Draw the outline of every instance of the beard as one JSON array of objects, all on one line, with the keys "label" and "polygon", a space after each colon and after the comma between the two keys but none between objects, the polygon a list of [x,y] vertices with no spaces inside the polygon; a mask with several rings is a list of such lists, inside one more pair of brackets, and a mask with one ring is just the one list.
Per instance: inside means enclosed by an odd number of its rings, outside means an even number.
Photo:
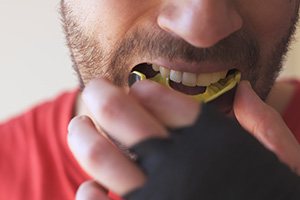
[{"label": "beard", "polygon": [[198,48],[193,46],[182,39],[173,36],[162,30],[158,27],[140,27],[133,31],[129,32],[117,43],[109,49],[104,49],[101,44],[96,38],[86,34],[76,20],[68,6],[62,0],[61,5],[61,12],[63,25],[66,36],[68,46],[70,50],[74,69],[77,73],[81,89],[91,80],[96,78],[103,77],[109,80],[119,87],[128,87],[128,77],[133,66],[133,63],[146,59],[151,60],[159,57],[170,60],[182,60],[186,62],[192,63],[215,62],[223,63],[234,68],[238,68],[242,75],[242,79],[249,80],[257,94],[264,100],[267,96],[273,85],[279,73],[282,68],[282,64],[295,31],[298,18],[298,11],[291,21],[291,25],[284,36],[277,41],[269,52],[263,56],[260,45],[257,40],[250,31],[243,29],[218,42],[217,44],[209,48]]}]

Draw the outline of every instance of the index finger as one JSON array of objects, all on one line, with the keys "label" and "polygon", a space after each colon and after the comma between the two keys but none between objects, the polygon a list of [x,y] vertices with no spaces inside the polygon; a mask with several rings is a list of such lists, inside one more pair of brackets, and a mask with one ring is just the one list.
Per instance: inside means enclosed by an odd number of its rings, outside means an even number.
[{"label": "index finger", "polygon": [[131,146],[143,140],[153,137],[164,138],[168,136],[167,129],[156,119],[138,103],[135,99],[128,95],[123,90],[103,79],[98,79],[90,82],[86,87],[83,93],[83,98],[97,123],[102,128],[113,137],[126,146]]}]

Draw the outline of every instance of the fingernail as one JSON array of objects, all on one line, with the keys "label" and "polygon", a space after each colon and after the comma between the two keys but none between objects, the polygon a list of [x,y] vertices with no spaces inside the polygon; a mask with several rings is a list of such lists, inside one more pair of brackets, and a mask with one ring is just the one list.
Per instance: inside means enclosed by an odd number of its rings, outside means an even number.
[{"label": "fingernail", "polygon": [[91,119],[87,116],[81,115],[83,116],[77,116],[73,118],[70,122],[68,126],[67,143],[70,149],[73,153],[79,150],[76,148],[79,146],[82,141],[83,136],[85,132],[85,128],[87,124],[88,123],[92,123]]},{"label": "fingernail", "polygon": [[253,89],[249,81],[242,81],[240,84],[239,88],[237,92],[237,96],[240,101],[244,102],[244,106],[248,106],[249,107],[254,106],[257,108],[262,105],[263,102]]},{"label": "fingernail", "polygon": [[[102,99],[98,97],[99,93],[101,93],[105,90],[105,86],[106,84],[104,83],[105,81],[101,79],[96,79],[98,80],[92,80],[86,87],[82,93],[82,99],[85,104],[90,111],[94,110],[94,108],[97,108],[97,104],[100,102],[97,102],[97,100]],[[103,90],[101,90],[101,86],[103,89]]]},{"label": "fingernail", "polygon": [[72,119],[69,123],[68,128],[68,135],[72,134],[76,128],[77,124],[78,126],[79,121],[85,121],[90,119],[86,116],[82,115],[83,116],[77,116]]},{"label": "fingernail", "polygon": [[100,89],[102,84],[103,86],[103,83],[105,87],[105,83],[106,81],[103,79],[93,79],[95,80],[91,80],[86,86],[82,93],[82,99],[85,101],[89,100],[90,96],[94,93],[92,92],[99,90],[99,87]]},{"label": "fingernail", "polygon": [[244,80],[240,82],[241,87],[244,87],[248,89],[248,90],[252,88],[252,87],[249,81],[248,80]]}]

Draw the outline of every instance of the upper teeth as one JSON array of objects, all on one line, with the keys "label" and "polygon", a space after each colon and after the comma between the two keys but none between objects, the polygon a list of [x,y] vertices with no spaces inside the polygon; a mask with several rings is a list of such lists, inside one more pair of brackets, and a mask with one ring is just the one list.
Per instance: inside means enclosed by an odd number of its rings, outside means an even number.
[{"label": "upper teeth", "polygon": [[163,78],[168,78],[173,81],[177,83],[181,83],[184,85],[192,87],[197,86],[208,86],[219,81],[221,79],[225,78],[228,72],[228,70],[218,72],[197,74],[188,72],[182,72],[168,69],[168,68],[161,66],[160,66],[153,64],[152,66],[153,70],[158,72],[158,70]]}]

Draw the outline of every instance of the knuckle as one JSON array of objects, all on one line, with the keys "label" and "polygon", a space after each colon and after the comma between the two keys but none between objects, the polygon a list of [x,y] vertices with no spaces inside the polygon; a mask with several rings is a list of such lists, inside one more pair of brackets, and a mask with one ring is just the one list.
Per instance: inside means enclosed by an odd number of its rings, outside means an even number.
[{"label": "knuckle", "polygon": [[120,111],[124,105],[124,102],[123,102],[126,97],[120,92],[114,92],[114,93],[105,98],[102,103],[97,110],[97,115],[101,116],[109,120],[114,119],[120,114]]},{"label": "knuckle", "polygon": [[103,140],[106,140],[104,139],[97,139],[99,140],[92,141],[87,148],[85,154],[86,163],[93,168],[96,166],[101,168],[107,159],[106,159],[109,154],[109,147],[107,142]]},{"label": "knuckle", "polygon": [[273,152],[282,152],[283,150],[283,148],[281,140],[274,134],[270,131],[268,132],[266,132],[265,137],[269,147]]},{"label": "knuckle", "polygon": [[280,118],[281,118],[279,114],[275,110],[271,109],[262,114],[259,120],[258,119],[253,129],[253,133],[255,133],[256,137],[265,145],[272,149],[273,151],[278,152],[283,150],[282,144],[281,137],[277,131],[274,131],[274,127]]}]

